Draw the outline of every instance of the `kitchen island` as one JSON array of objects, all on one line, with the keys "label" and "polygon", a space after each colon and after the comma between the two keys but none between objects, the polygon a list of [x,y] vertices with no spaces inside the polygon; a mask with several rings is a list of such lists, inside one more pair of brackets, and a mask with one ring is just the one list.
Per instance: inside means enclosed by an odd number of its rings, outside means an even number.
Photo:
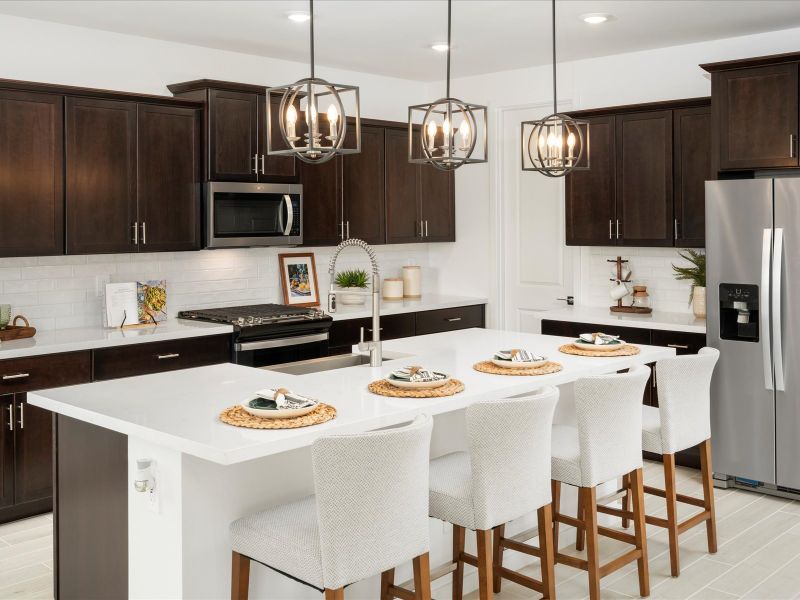
[{"label": "kitchen island", "polygon": [[[580,377],[611,372],[675,355],[673,349],[643,346],[639,356],[591,358],[560,354],[557,349],[569,338],[480,329],[471,329],[385,342],[386,355],[398,357],[375,369],[365,365],[298,376],[227,364],[43,391],[31,395],[30,403],[57,413],[58,452],[56,511],[58,592],[61,597],[224,598],[229,594],[230,573],[229,523],[238,517],[313,493],[310,446],[321,435],[359,432],[401,424],[424,412],[436,416],[431,452],[433,457],[464,448],[463,409],[474,402],[529,393],[545,385],[566,386]],[[218,421],[220,411],[250,397],[255,390],[267,387],[286,387],[336,406],[338,418],[322,425],[296,430],[254,430],[231,427]],[[418,364],[451,374],[465,383],[465,391],[452,397],[428,399],[385,398],[369,393],[366,384],[405,364]],[[561,372],[537,377],[500,376],[475,372],[471,365],[490,356],[494,350],[520,346],[562,363]],[[251,598],[319,598],[317,592],[261,567],[252,569]],[[115,544],[106,527],[95,532],[90,516],[82,529],[60,522],[60,503],[70,506],[94,502],[105,512],[97,517],[128,515]],[[155,460],[156,493],[152,500],[132,487],[137,459]],[[431,555],[434,566],[450,558],[449,528],[431,520]],[[109,453],[125,448],[127,473],[117,474],[125,489],[102,480],[110,472]],[[376,593],[376,581],[366,581],[348,588],[348,598],[373,598]],[[564,394],[556,419],[570,421],[569,394]],[[93,488],[105,497],[91,498]],[[95,442],[96,452],[86,450]],[[398,579],[408,573],[400,568]]]}]

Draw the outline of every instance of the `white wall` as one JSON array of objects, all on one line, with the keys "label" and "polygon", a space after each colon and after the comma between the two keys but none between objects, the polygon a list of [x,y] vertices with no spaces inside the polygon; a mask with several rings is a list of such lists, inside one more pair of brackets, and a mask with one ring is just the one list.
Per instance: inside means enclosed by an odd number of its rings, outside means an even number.
[{"label": "white wall", "polygon": [[[466,101],[487,104],[490,110],[490,164],[464,167],[455,174],[458,223],[456,244],[430,247],[430,262],[441,267],[443,287],[461,289],[487,296],[491,299],[488,313],[491,324],[498,314],[495,250],[496,213],[503,208],[503,199],[495,192],[495,174],[500,172],[495,135],[498,129],[497,112],[500,108],[538,104],[552,99],[552,72],[549,66],[457,79],[452,82],[453,95]],[[591,59],[560,64],[558,73],[559,99],[577,109],[710,95],[710,78],[698,65],[702,63],[793,51],[797,51],[800,29],[788,30]],[[668,294],[658,294],[660,309],[688,312],[688,306],[676,298],[686,292],[682,283],[670,290],[667,281],[671,276],[670,263],[677,259],[677,252],[672,251],[655,251],[647,266],[648,280]],[[592,252],[578,249],[580,267],[577,271],[574,290],[578,303],[603,306],[608,303],[586,282],[599,277],[592,267]],[[622,255],[641,255],[647,250],[622,250]],[[560,39],[559,44],[568,44],[570,40]],[[432,86],[428,96],[439,88]]]}]

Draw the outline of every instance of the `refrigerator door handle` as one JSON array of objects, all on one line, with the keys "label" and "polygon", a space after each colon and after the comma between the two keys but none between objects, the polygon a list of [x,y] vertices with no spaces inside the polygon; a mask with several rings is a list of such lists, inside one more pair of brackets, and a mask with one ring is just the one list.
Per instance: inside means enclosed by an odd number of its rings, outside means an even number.
[{"label": "refrigerator door handle", "polygon": [[775,376],[775,388],[779,391],[785,391],[782,339],[782,271],[783,249],[783,238],[784,232],[783,228],[776,228],[774,235],[772,273],[772,297],[771,310],[773,327],[772,337],[773,341],[773,352]]},{"label": "refrigerator door handle", "polygon": [[[761,273],[760,300],[759,298],[762,315],[768,315],[770,304],[770,276],[772,241],[772,228],[763,230],[762,260]],[[763,361],[765,388],[768,390],[773,390],[773,373],[771,357],[771,343],[770,318],[761,318],[763,325],[761,328],[763,340],[762,346],[763,354]]]}]

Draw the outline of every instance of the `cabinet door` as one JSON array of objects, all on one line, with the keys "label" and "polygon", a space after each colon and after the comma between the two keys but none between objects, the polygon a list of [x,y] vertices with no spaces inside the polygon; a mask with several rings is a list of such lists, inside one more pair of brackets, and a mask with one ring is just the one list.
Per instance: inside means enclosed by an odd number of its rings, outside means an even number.
[{"label": "cabinet door", "polygon": [[589,149],[590,169],[586,171],[574,171],[566,176],[565,187],[565,197],[566,241],[567,245],[612,245],[616,244],[615,211],[615,118],[611,116],[588,118],[590,140]]},{"label": "cabinet door", "polygon": [[199,124],[199,113],[196,109],[141,104],[138,108],[138,220],[141,228],[139,240],[141,251],[169,251],[196,250],[200,248],[201,206],[201,146]]},{"label": "cabinet door", "polygon": [[408,130],[386,128],[385,133],[385,153],[386,187],[385,194],[386,234],[386,243],[405,243],[422,241],[418,183],[420,166],[408,162]]},{"label": "cabinet door", "polygon": [[209,180],[214,181],[239,181],[244,182],[257,181],[259,164],[258,150],[258,116],[259,96],[254,93],[246,93],[212,89],[209,93],[208,109],[209,113],[208,149],[209,155]]},{"label": "cabinet door", "polygon": [[[273,156],[267,155],[267,136],[269,132],[266,124],[267,113],[266,108],[266,96],[259,96],[258,101],[259,143],[258,151],[260,155],[258,181],[273,182],[294,183],[299,180],[298,161],[293,157]],[[280,101],[280,97],[273,97],[271,109],[272,123],[271,137],[272,147],[284,149],[289,147],[283,142],[278,123],[278,112]]]},{"label": "cabinet door", "polygon": [[712,99],[718,110],[720,169],[747,169],[777,167],[797,167],[798,163],[796,142],[798,133],[798,63],[779,65],[714,73],[712,84]]},{"label": "cabinet door", "polygon": [[14,395],[0,395],[0,508],[12,505],[14,501],[14,425],[15,420],[14,407]]},{"label": "cabinet door", "polygon": [[455,191],[454,173],[442,171],[430,165],[419,165],[419,196],[420,212],[424,225],[424,242],[442,242],[455,241]]},{"label": "cabinet door", "polygon": [[51,255],[64,254],[63,140],[63,97],[58,95],[5,91],[0,91],[0,171],[3,175],[0,180],[0,256]]},{"label": "cabinet door", "polygon": [[[370,244],[385,244],[384,181],[384,127],[361,125],[361,153],[343,156],[342,164],[343,172],[342,183],[343,187],[342,191],[346,237],[361,239]],[[354,134],[349,130],[347,136],[354,138],[348,144],[355,145]]]},{"label": "cabinet door", "polygon": [[136,130],[137,108],[136,103],[80,98],[66,98],[66,248],[68,254],[134,252],[138,248],[134,241],[134,225],[136,221]]},{"label": "cabinet door", "polygon": [[14,493],[15,505],[48,498],[52,496],[53,480],[52,412],[27,404],[26,394],[16,394],[15,399],[16,416],[15,431],[15,470]]},{"label": "cabinet door", "polygon": [[673,114],[674,126],[674,245],[682,247],[705,247],[705,181],[714,179],[711,158],[711,106],[675,110]]},{"label": "cabinet door", "polygon": [[628,246],[673,246],[673,190],[672,111],[654,111],[620,115],[616,116],[616,174],[617,184],[616,203],[620,229],[618,242]]},{"label": "cabinet door", "polygon": [[300,168],[301,180],[303,187],[303,246],[335,246],[343,240],[342,192],[342,160],[340,156],[322,164],[313,164],[303,163]]}]

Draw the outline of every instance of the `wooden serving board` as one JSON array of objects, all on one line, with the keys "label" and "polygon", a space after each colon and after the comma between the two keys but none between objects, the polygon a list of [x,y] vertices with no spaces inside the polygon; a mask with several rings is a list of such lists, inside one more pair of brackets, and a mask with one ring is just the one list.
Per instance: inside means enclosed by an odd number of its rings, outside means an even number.
[{"label": "wooden serving board", "polygon": [[618,306],[614,305],[609,308],[611,312],[633,313],[640,314],[648,314],[652,313],[652,308],[639,307],[629,306]]},{"label": "wooden serving board", "polygon": [[[0,341],[8,341],[17,339],[21,339],[33,337],[36,333],[36,328],[30,326],[28,321],[22,315],[18,315],[13,318],[12,325],[7,325],[5,329],[0,329]],[[26,324],[23,326],[17,326],[16,322],[21,319]]]}]

